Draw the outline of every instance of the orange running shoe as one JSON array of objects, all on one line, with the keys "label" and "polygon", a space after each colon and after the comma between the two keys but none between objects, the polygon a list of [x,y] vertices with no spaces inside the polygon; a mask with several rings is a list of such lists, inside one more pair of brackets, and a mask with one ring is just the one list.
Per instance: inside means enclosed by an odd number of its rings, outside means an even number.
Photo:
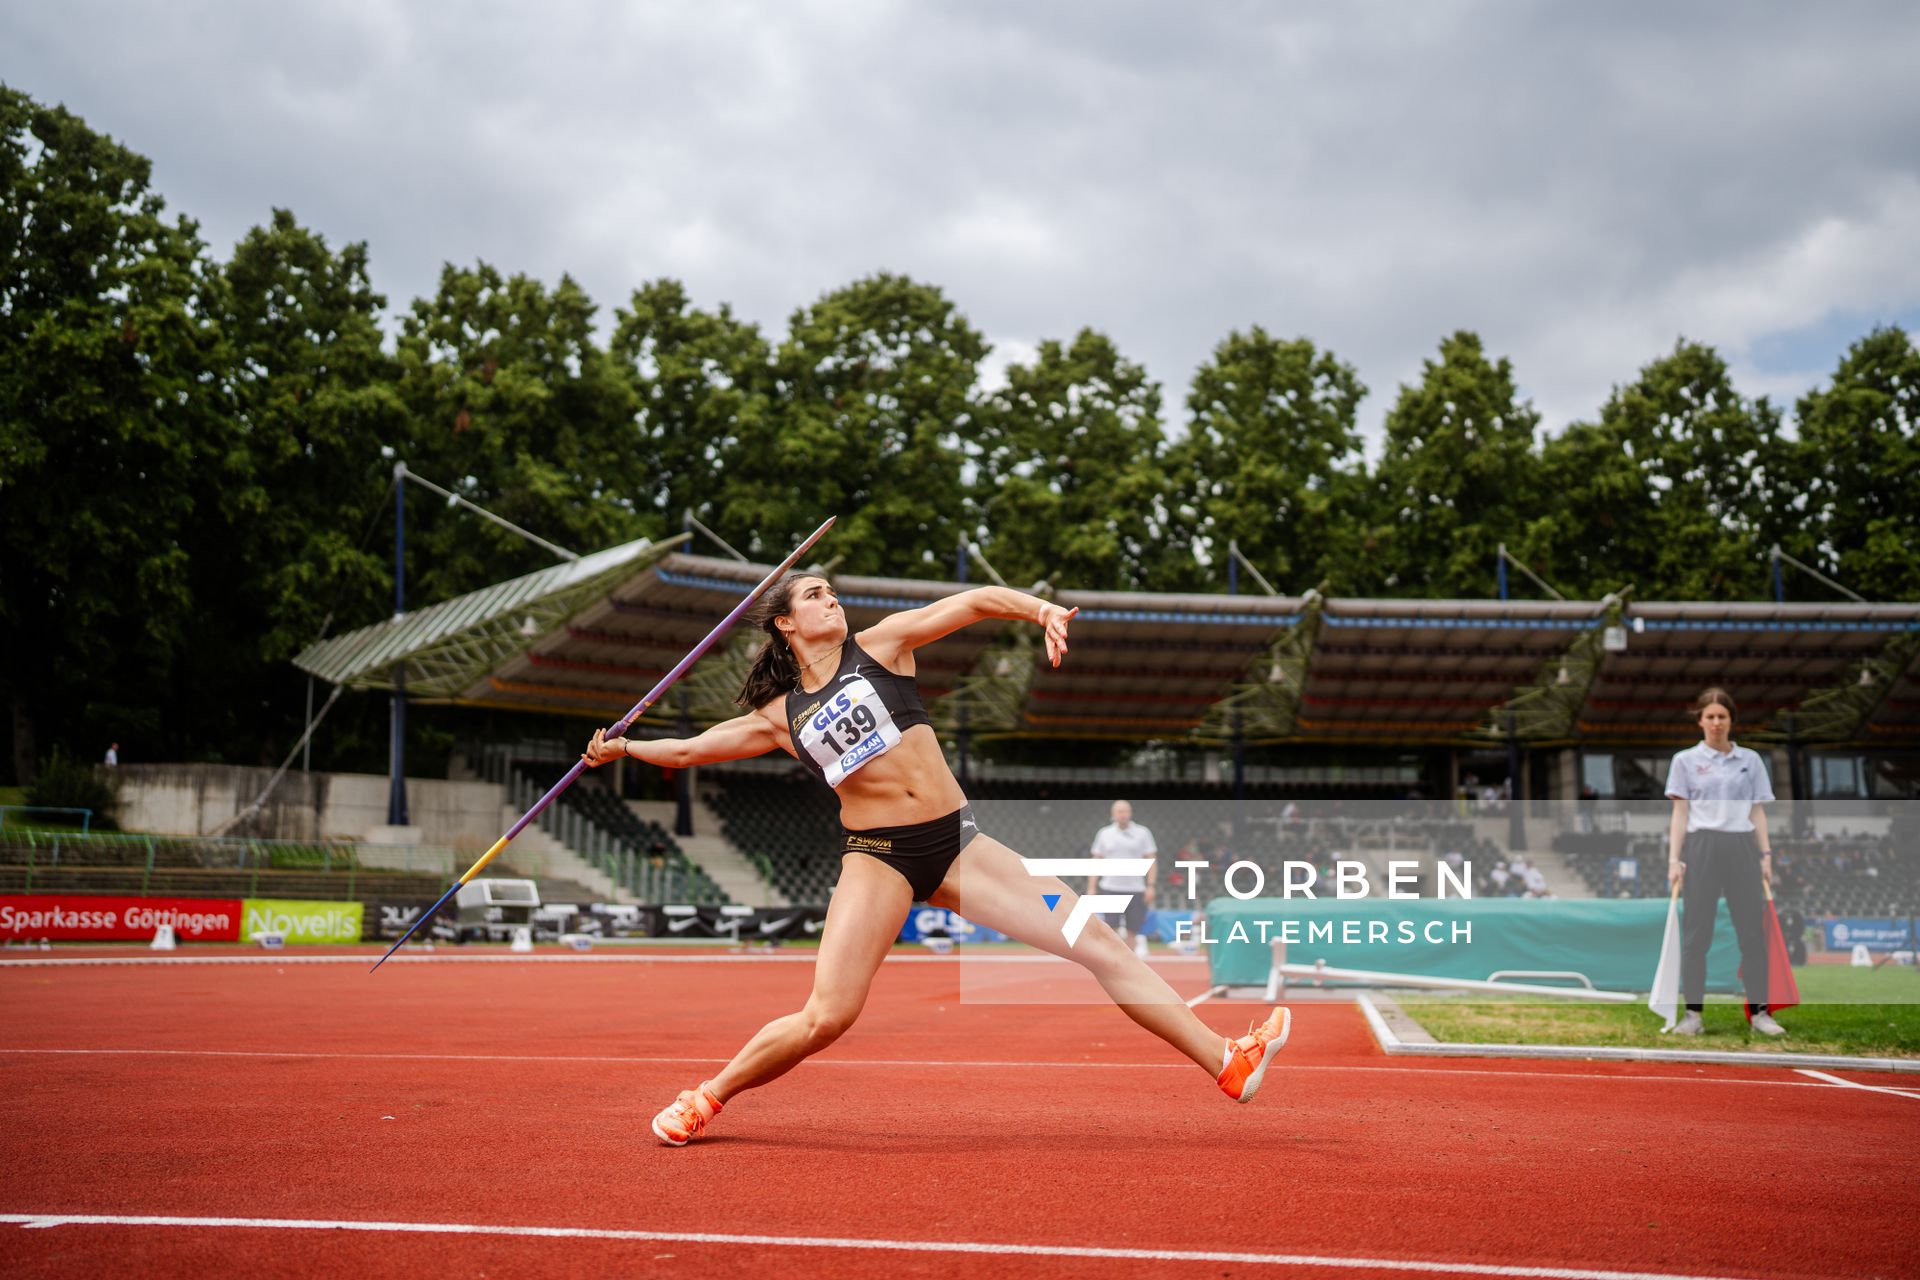
[{"label": "orange running shoe", "polygon": [[659,1140],[668,1145],[682,1146],[701,1133],[709,1122],[724,1109],[721,1103],[703,1084],[699,1089],[681,1092],[674,1102],[657,1115],[652,1122],[652,1131]]},{"label": "orange running shoe", "polygon": [[1251,1101],[1258,1090],[1273,1054],[1285,1045],[1290,1031],[1290,1009],[1277,1006],[1266,1021],[1251,1028],[1248,1035],[1226,1042],[1226,1059],[1217,1082],[1226,1095],[1242,1104]]}]

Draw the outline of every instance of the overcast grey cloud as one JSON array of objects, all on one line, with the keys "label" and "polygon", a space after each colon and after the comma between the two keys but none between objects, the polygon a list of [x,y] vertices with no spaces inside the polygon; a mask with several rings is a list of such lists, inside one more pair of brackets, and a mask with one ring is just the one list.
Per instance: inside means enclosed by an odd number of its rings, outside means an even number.
[{"label": "overcast grey cloud", "polygon": [[562,0],[541,6],[297,0],[150,4],[67,2],[0,11],[0,78],[46,101],[59,101],[154,160],[156,185],[222,252],[278,205],[338,242],[368,240],[378,283],[398,305],[432,290],[441,263],[482,260],[551,280],[569,271],[609,313],[643,280],[677,276],[704,306],[725,302],[777,334],[794,308],[845,282],[885,268],[941,285],[1008,360],[1089,324],[1109,333],[1180,401],[1193,369],[1228,331],[1254,324],[1328,345],[1362,372],[1370,431],[1446,332],[1469,327],[1508,357],[1552,430],[1595,412],[1609,389],[1684,336],[1718,346],[1748,392],[1791,397],[1826,377],[1844,345],[1877,321],[1920,327],[1920,8],[1909,4],[1340,4],[896,3],[868,0],[678,5]]}]

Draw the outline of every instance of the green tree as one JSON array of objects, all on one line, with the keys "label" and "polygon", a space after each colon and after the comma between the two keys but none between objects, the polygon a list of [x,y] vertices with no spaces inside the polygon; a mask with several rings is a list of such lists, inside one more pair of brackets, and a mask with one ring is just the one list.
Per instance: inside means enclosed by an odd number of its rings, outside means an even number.
[{"label": "green tree", "polygon": [[[232,422],[246,466],[234,471],[222,496],[222,520],[196,522],[186,540],[195,613],[193,643],[182,652],[173,680],[159,693],[167,721],[190,727],[200,758],[276,762],[301,729],[306,681],[289,660],[323,632],[348,629],[385,614],[391,595],[389,540],[371,541],[391,473],[381,449],[403,437],[406,425],[378,324],[383,300],[370,286],[365,246],[349,245],[338,254],[286,211],[275,211],[268,225],[249,231],[220,270],[210,299],[225,347],[221,385],[205,389]],[[350,716],[336,715],[323,742],[342,743]]]},{"label": "green tree", "polygon": [[741,424],[723,459],[721,496],[712,509],[721,530],[749,530],[743,552],[778,557],[795,536],[810,531],[829,514],[839,514],[832,547],[845,572],[927,577],[947,576],[966,512],[961,456],[976,431],[971,394],[987,344],[938,288],[884,273],[837,290],[795,313],[774,360],[773,413]]},{"label": "green tree", "polygon": [[[400,454],[414,471],[548,540],[584,554],[642,535],[651,503],[644,449],[635,446],[633,389],[617,364],[593,339],[594,306],[574,281],[564,276],[552,290],[525,276],[505,277],[484,262],[472,268],[446,267],[434,298],[415,301],[397,342],[398,388],[412,422]],[[552,564],[553,555],[472,514],[409,489],[408,606],[412,608]]]},{"label": "green tree", "polygon": [[1906,331],[1880,327],[1853,345],[1841,360],[1829,386],[1809,392],[1797,403],[1798,443],[1795,472],[1805,494],[1803,532],[1783,545],[1872,600],[1920,600],[1920,355]]},{"label": "green tree", "polygon": [[1574,598],[1596,599],[1631,583],[1645,597],[1652,586],[1660,523],[1655,491],[1643,467],[1648,447],[1623,441],[1611,426],[1592,422],[1575,422],[1543,444],[1541,451],[1542,489],[1553,497],[1531,522],[1525,542],[1529,565]]},{"label": "green tree", "polygon": [[390,556],[360,540],[366,522],[383,503],[392,469],[382,450],[406,439],[405,407],[393,386],[393,360],[384,350],[379,318],[386,300],[371,287],[366,245],[352,243],[335,254],[320,235],[299,225],[290,211],[275,210],[270,223],[243,237],[225,268],[221,322],[232,357],[228,394],[251,461],[251,483],[235,497],[237,552],[250,569],[242,586],[261,659],[282,664],[316,637],[332,612],[338,620],[376,617],[391,590]]},{"label": "green tree", "polygon": [[[1231,540],[1282,590],[1303,591],[1328,578],[1352,579],[1365,515],[1365,467],[1356,422],[1358,407],[1367,392],[1353,368],[1307,339],[1280,340],[1256,326],[1245,333],[1232,332],[1195,375],[1187,401],[1190,417],[1187,436],[1169,451],[1174,490],[1169,501],[1177,547],[1204,546],[1216,566],[1223,564]],[[1217,586],[1221,570],[1215,569],[1209,581]]]},{"label": "green tree", "polygon": [[1544,449],[1543,466],[1552,500],[1535,523],[1531,542],[1547,571],[1571,589],[1590,596],[1631,582],[1642,599],[1759,599],[1766,591],[1765,548],[1789,516],[1778,507],[1788,449],[1779,432],[1779,414],[1765,401],[1741,397],[1723,360],[1708,346],[1683,341],[1610,396],[1596,424],[1576,424]]},{"label": "green tree", "polygon": [[1157,534],[1157,513],[1164,511],[1163,435],[1160,419],[1160,389],[1140,365],[1124,359],[1108,337],[1084,328],[1068,346],[1052,339],[1042,343],[1032,364],[1010,366],[1005,387],[988,396],[980,412],[979,455],[974,483],[975,505],[988,559],[1016,586],[1046,578],[1058,586],[1086,589],[1143,589],[1145,576],[1166,545]]},{"label": "green tree", "polygon": [[1462,330],[1442,342],[1438,359],[1426,361],[1420,383],[1403,387],[1386,420],[1386,443],[1376,482],[1380,501],[1373,532],[1375,584],[1390,595],[1446,598],[1483,597],[1491,593],[1501,541],[1525,559],[1524,529],[1542,498],[1534,442],[1540,415],[1517,392],[1509,360],[1489,360],[1477,335]]},{"label": "green tree", "polygon": [[644,482],[634,501],[652,535],[677,529],[687,508],[711,523],[729,477],[727,467],[747,439],[763,439],[768,434],[772,384],[771,348],[753,324],[736,319],[725,305],[712,314],[693,307],[679,281],[658,280],[635,291],[627,307],[618,311],[609,350],[630,387],[635,429],[630,437]]},{"label": "green tree", "polygon": [[191,220],[165,218],[163,199],[149,189],[150,163],[60,107],[44,107],[0,85],[0,546],[7,548],[0,580],[0,626],[16,659],[0,666],[0,694],[13,704],[15,773],[27,777],[40,725],[92,750],[110,734],[146,758],[185,749],[187,728],[158,714],[159,697],[194,634],[195,604],[189,570],[195,523],[221,520],[224,496],[247,481],[246,447],[220,410],[221,337],[209,314],[211,267]]}]

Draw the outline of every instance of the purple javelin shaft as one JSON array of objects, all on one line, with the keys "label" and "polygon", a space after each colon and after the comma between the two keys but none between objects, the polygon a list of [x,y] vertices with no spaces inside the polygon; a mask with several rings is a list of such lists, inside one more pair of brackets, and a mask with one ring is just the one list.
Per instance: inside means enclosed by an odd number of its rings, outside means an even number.
[{"label": "purple javelin shaft", "polygon": [[[607,736],[618,737],[637,719],[707,651],[746,612],[765,590],[798,561],[832,526],[837,517],[830,517],[821,526],[792,552],[783,563],[770,572],[706,637],[677,664],[620,720],[612,726]],[[506,841],[510,842],[581,775],[588,766],[583,759],[574,763],[571,769],[520,818],[506,831]]]}]

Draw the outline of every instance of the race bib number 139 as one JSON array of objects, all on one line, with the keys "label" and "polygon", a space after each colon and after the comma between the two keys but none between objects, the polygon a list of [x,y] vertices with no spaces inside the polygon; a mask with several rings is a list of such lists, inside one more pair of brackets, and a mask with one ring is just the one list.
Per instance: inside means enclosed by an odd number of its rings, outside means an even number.
[{"label": "race bib number 139", "polygon": [[824,772],[825,781],[836,788],[848,776],[898,743],[902,737],[878,693],[867,679],[858,675],[846,679],[825,701],[799,733],[800,745]]}]

